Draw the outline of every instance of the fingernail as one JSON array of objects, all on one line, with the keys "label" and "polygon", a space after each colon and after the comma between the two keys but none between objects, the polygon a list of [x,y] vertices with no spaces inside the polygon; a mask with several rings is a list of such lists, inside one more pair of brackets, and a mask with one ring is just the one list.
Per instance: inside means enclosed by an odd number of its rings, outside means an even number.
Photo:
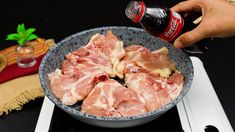
[{"label": "fingernail", "polygon": [[174,47],[177,48],[182,48],[183,46],[183,44],[179,41],[175,41],[174,43]]}]

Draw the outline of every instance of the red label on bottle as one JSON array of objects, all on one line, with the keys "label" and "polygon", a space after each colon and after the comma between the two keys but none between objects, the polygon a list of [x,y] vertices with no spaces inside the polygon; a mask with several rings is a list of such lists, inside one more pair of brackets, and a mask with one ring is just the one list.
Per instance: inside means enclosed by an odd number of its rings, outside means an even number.
[{"label": "red label on bottle", "polygon": [[181,30],[183,27],[183,19],[178,13],[171,11],[170,16],[170,20],[166,29],[163,33],[159,35],[159,37],[167,41],[167,42],[171,42],[173,40],[180,34]]},{"label": "red label on bottle", "polygon": [[139,14],[132,20],[136,23],[140,21],[144,14],[145,9],[145,5],[144,2],[140,2],[141,7],[140,10]]}]

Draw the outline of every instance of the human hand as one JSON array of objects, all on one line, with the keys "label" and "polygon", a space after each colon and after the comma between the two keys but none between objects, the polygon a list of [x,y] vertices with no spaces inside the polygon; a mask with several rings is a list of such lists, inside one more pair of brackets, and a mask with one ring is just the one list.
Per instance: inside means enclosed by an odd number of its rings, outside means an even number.
[{"label": "human hand", "polygon": [[229,37],[235,35],[235,5],[232,4],[224,0],[189,0],[180,3],[172,7],[171,10],[172,10],[179,13],[184,12],[196,12],[200,11],[202,14],[202,20],[198,26],[194,29],[183,34],[177,38],[174,42],[174,46],[177,48],[181,48],[189,46],[205,38],[216,37]]}]

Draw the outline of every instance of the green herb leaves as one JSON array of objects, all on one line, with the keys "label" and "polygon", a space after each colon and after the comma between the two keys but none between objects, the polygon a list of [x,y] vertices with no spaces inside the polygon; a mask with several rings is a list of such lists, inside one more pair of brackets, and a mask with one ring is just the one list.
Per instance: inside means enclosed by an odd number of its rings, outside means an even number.
[{"label": "green herb leaves", "polygon": [[35,32],[36,29],[34,28],[30,28],[26,30],[24,24],[19,24],[17,28],[17,33],[15,33],[7,35],[6,41],[7,40],[12,40],[17,41],[20,46],[24,45],[26,42],[33,40],[37,38],[38,38],[38,36],[32,33]]}]

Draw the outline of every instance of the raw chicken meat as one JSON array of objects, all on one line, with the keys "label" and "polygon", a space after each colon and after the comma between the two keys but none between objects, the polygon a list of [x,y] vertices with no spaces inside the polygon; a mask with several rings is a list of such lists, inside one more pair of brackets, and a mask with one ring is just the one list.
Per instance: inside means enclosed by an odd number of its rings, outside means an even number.
[{"label": "raw chicken meat", "polygon": [[170,77],[170,79],[166,79],[161,77],[153,77],[147,73],[143,73],[139,72],[141,73],[135,73],[127,74],[125,77],[125,82],[128,88],[134,90],[137,94],[141,102],[143,102],[146,106],[147,110],[150,112],[156,109],[160,108],[168,103],[174,99],[178,96],[182,88],[183,80],[183,76],[182,74],[177,72]]},{"label": "raw chicken meat", "polygon": [[83,102],[81,111],[84,112],[95,115],[102,116],[112,116],[116,117],[125,116],[130,116],[142,114],[146,112],[145,105],[139,101],[138,97],[134,91],[123,86],[118,82],[112,79],[101,82],[97,84],[89,95]]},{"label": "raw chicken meat", "polygon": [[[88,44],[84,47],[87,49],[92,53],[93,53],[93,55],[92,59],[96,59],[100,57],[101,55],[104,59],[106,56],[107,61],[105,61],[106,63],[109,62],[112,64],[112,70],[109,70],[113,72],[108,74],[111,76],[109,77],[114,77],[116,76],[117,66],[118,66],[120,61],[125,55],[125,51],[123,47],[123,42],[118,40],[118,38],[110,31],[108,31],[105,36],[103,35],[97,34],[93,36],[92,37]],[[101,60],[105,60],[103,59],[101,58]]]},{"label": "raw chicken meat", "polygon": [[[84,46],[66,55],[64,60],[61,64],[61,68],[56,70],[48,75],[51,83],[51,90],[54,95],[61,100],[64,105],[73,105],[79,101],[83,101],[81,111],[87,113],[98,116],[111,116],[115,117],[128,116],[132,116],[142,114],[156,110],[169,103],[179,95],[182,89],[184,81],[184,77],[181,72],[176,70],[175,64],[169,57],[169,52],[166,47],[153,51],[150,50],[140,45],[133,45],[123,48],[123,42],[118,39],[110,30],[105,35],[97,34],[93,35],[87,45]],[[112,78],[116,77],[116,76],[122,79],[124,78],[125,84],[124,86],[120,83]]]},{"label": "raw chicken meat", "polygon": [[119,77],[122,78],[123,78],[124,74],[128,73],[131,71],[140,70],[151,73],[156,74],[160,74],[160,76],[165,77],[169,77],[173,70],[175,70],[175,65],[170,59],[168,55],[168,49],[165,47],[162,48],[151,52],[151,51],[144,47],[140,45],[132,45],[126,48],[125,47],[126,54],[124,58],[121,61],[117,69]]},{"label": "raw chicken meat", "polygon": [[116,38],[118,37],[114,36],[110,30],[105,36],[98,34],[94,35],[86,46],[80,48],[66,55],[66,60],[63,61],[61,65],[61,71],[57,69],[54,73],[49,74],[49,78],[51,81],[51,89],[53,93],[57,97],[61,100],[63,104],[68,105],[72,105],[79,101],[84,99],[88,95],[97,82],[104,81],[110,77],[115,77],[116,67],[118,65],[119,61],[125,54],[123,47],[123,43]]},{"label": "raw chicken meat", "polygon": [[84,98],[88,95],[95,85],[96,84],[101,81],[107,80],[109,78],[108,75],[101,70],[95,67],[94,67],[79,69],[78,66],[76,67],[71,67],[71,68],[74,73],[74,74],[68,73],[70,74],[62,74],[62,71],[58,69],[54,72],[49,74],[49,78],[51,82],[51,90],[54,95],[61,100],[63,104],[68,105],[72,105],[76,103],[81,100],[86,99]]}]

